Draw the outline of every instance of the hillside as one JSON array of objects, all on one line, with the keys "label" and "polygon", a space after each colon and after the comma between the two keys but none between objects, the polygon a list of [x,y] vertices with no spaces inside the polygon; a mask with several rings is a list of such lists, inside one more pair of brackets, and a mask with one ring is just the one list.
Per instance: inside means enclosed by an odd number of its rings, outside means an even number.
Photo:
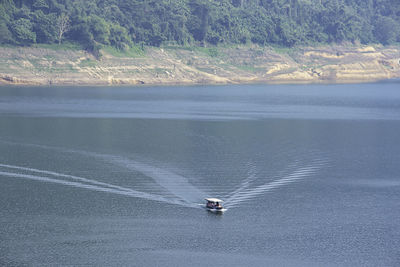
[{"label": "hillside", "polygon": [[400,1],[395,0],[219,0],[49,0],[0,0],[0,44],[27,46],[34,44],[52,44],[67,41],[80,44],[82,48],[96,55],[103,46],[112,46],[123,51],[134,45],[145,45],[158,47],[166,44],[198,46],[239,44],[276,45],[291,47],[296,45],[339,44],[345,42],[367,44],[372,43],[391,44],[400,41]]},{"label": "hillside", "polygon": [[58,49],[51,47],[22,47],[18,48],[6,47],[0,47],[0,84],[52,85],[100,85],[133,84],[163,85],[168,84],[218,84],[241,83],[335,83],[366,82],[394,78],[400,78],[400,49],[394,46],[390,47],[376,46],[341,46],[299,47],[290,49],[282,48],[262,47],[254,46],[220,47],[207,48],[199,47],[179,47],[173,46],[160,48],[150,47],[145,47],[144,51],[140,50],[131,50],[124,52],[108,47],[100,51],[102,55],[101,60],[97,60],[92,54],[84,50]]},{"label": "hillside", "polygon": [[400,1],[394,0],[188,0],[0,0],[0,82],[5,83],[48,84],[177,84],[263,82],[345,82],[368,81],[399,77]]}]

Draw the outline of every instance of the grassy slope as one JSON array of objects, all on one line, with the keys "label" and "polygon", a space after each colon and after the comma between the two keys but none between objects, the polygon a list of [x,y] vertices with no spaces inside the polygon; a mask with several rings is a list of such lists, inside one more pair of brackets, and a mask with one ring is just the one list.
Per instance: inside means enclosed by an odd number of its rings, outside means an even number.
[{"label": "grassy slope", "polygon": [[72,85],[87,84],[97,85],[118,84],[179,84],[256,83],[343,82],[361,82],[400,77],[400,51],[399,47],[345,46],[299,47],[291,49],[252,46],[230,47],[176,47],[172,46],[160,48],[146,47],[144,51],[136,47],[125,52],[121,52],[109,47],[102,49],[103,57],[98,61],[91,55],[71,45],[53,46],[26,47],[22,48],[0,47],[0,83],[7,84],[68,84]]}]

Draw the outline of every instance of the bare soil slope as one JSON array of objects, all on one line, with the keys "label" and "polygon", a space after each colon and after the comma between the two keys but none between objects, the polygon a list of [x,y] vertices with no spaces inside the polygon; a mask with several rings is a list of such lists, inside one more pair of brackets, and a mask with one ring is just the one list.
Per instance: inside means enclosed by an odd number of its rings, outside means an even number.
[{"label": "bare soil slope", "polygon": [[366,82],[394,78],[400,78],[400,49],[396,47],[368,46],[341,46],[305,47],[290,49],[277,49],[266,47],[247,47],[219,48],[195,48],[173,47],[157,48],[147,47],[145,53],[136,55],[126,54],[114,55],[102,50],[103,57],[97,61],[92,55],[80,50],[64,50],[44,48],[12,48],[0,47],[0,84],[12,84],[45,85],[49,84],[64,85],[91,85],[142,84],[158,85],[173,84],[216,84],[239,83],[316,83],[320,82],[337,83]]}]

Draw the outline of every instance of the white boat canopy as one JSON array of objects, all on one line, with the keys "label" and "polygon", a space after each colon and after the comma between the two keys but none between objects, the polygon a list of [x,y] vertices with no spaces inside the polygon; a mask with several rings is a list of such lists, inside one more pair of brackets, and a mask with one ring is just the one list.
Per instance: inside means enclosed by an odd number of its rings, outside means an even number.
[{"label": "white boat canopy", "polygon": [[222,200],[215,198],[205,198],[205,200],[207,200],[209,202],[224,202]]}]

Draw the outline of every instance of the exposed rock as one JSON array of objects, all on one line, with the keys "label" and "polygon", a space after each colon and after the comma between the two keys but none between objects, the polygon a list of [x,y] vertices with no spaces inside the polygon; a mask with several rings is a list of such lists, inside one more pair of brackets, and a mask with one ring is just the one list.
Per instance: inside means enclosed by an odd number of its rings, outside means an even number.
[{"label": "exposed rock", "polygon": [[222,48],[213,48],[213,53],[205,53],[204,49],[162,48],[146,48],[145,55],[118,57],[104,53],[101,62],[84,51],[56,51],[48,49],[27,47],[13,48],[0,48],[0,84],[69,85],[134,85],[147,84],[151,85],[174,84],[218,84],[241,83],[275,83],[366,82],[400,77],[400,49],[396,47],[368,46],[330,46],[314,48],[310,47],[298,47],[283,53],[267,47],[250,47]]}]

